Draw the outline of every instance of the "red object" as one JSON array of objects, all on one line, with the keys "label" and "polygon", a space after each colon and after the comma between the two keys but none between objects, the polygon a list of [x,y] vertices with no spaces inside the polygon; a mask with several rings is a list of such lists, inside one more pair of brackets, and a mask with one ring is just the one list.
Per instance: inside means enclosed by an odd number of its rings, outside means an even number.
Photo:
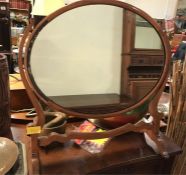
[{"label": "red object", "polygon": [[175,53],[177,49],[179,46],[180,45],[177,45],[175,46],[171,49],[172,54],[173,53]]},{"label": "red object", "polygon": [[[87,121],[86,121],[82,123],[79,127],[77,131],[80,132],[91,132],[97,127],[91,123]],[[80,139],[79,139],[75,139],[75,143],[78,144],[80,144],[84,141]]]},{"label": "red object", "polygon": [[138,116],[136,115],[129,115],[131,116],[124,115],[120,114],[122,115],[118,115],[116,116],[103,119],[102,118],[102,123],[103,123],[108,126],[112,128],[114,128],[119,127],[128,123],[136,123],[137,119],[138,121]]}]

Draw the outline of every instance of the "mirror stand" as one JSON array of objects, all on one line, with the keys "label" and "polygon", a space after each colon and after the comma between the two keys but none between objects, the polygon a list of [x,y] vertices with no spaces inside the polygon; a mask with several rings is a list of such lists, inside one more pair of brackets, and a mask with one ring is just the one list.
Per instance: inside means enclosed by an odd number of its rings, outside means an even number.
[{"label": "mirror stand", "polygon": [[[51,132],[51,130],[48,134],[45,130],[46,125],[50,127],[50,122],[46,124],[46,116],[52,116],[57,122],[61,120],[65,120],[69,117],[65,114],[60,112],[46,112],[43,108],[41,102],[34,91],[32,85],[29,81],[27,72],[29,71],[25,69],[23,59],[19,59],[20,73],[28,94],[34,106],[37,113],[36,121],[29,126],[41,126],[41,134],[36,134],[32,135],[32,141],[33,149],[36,149],[35,152],[37,152],[38,145],[42,147],[45,147],[49,145],[54,142],[64,143],[70,140],[75,139],[81,139],[85,140],[90,139],[98,139],[103,138],[114,137],[125,133],[132,132],[144,133],[146,140],[147,144],[152,147],[155,151],[159,153],[164,157],[168,157],[168,154],[162,142],[159,138],[159,127],[160,123],[161,115],[157,110],[157,105],[161,94],[164,88],[166,82],[166,78],[163,82],[159,91],[152,101],[150,102],[148,111],[153,118],[153,121],[149,123],[145,122],[143,119],[136,123],[135,124],[129,123],[114,129],[107,131],[99,133],[94,132],[90,133],[83,133],[77,132],[72,128],[67,128],[65,132],[62,134],[55,132]],[[23,54],[23,48],[29,32],[32,30],[32,25],[30,25],[25,32],[21,42],[20,47],[19,58],[21,58]]]},{"label": "mirror stand", "polygon": [[[35,27],[31,24],[27,27],[20,44],[18,61],[21,77],[28,95],[37,114],[32,124],[27,125],[27,134],[31,139],[31,160],[34,174],[101,174],[97,171],[110,172],[118,172],[118,174],[143,173],[149,174],[168,173],[175,154],[181,150],[165,136],[159,132],[162,115],[158,110],[159,99],[164,89],[166,83],[169,70],[170,53],[170,47],[165,33],[153,19],[139,9],[133,7],[123,2],[111,0],[88,0],[84,1],[80,1],[62,8],[45,18]],[[74,142],[75,139],[84,140],[102,139],[108,137],[110,141],[98,155],[80,148],[82,145],[77,146]],[[97,127],[94,131],[80,132],[81,124],[87,120],[91,122]],[[143,47],[134,44],[134,40],[135,32],[141,36],[141,31],[146,37],[146,42],[142,42],[141,38],[138,38],[141,44],[147,44]],[[150,41],[154,41],[154,38],[157,43],[155,47],[147,47]],[[113,38],[113,27],[118,30],[118,35]],[[106,31],[104,22],[108,22],[111,30]],[[98,8],[104,18],[98,21]],[[104,36],[104,43],[100,43],[96,38],[100,38],[100,36]],[[74,21],[79,22],[74,27],[68,26],[74,25]],[[120,22],[117,24],[112,22],[117,16],[116,22]],[[78,26],[82,26],[78,31],[81,33],[76,33]],[[87,29],[83,21],[87,21]],[[99,45],[108,46],[103,48]],[[151,34],[151,39],[147,34]],[[89,54],[84,55],[85,51]],[[90,15],[84,15],[85,12]],[[116,48],[119,48],[115,54]],[[76,13],[77,17],[73,18]],[[84,41],[83,38],[89,39]],[[82,17],[86,18],[82,21]],[[107,21],[104,17],[108,17]],[[108,35],[110,38],[108,43]],[[104,129],[100,133],[100,129]],[[121,20],[118,20],[118,15]],[[62,27],[55,27],[59,25]]]}]

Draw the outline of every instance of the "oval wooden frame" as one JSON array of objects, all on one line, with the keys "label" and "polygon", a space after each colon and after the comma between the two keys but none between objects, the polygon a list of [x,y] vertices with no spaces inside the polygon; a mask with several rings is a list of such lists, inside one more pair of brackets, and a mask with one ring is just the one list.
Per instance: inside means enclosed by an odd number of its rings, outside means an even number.
[{"label": "oval wooden frame", "polygon": [[[169,63],[171,55],[170,46],[169,42],[166,35],[166,32],[162,30],[158,23],[153,19],[149,15],[143,11],[133,6],[126,3],[120,1],[110,0],[82,0],[61,8],[55,12],[48,16],[43,19],[35,28],[29,36],[32,25],[29,26],[25,33],[21,43],[19,57],[19,62],[20,72],[29,95],[37,112],[39,111],[40,115],[38,114],[41,127],[45,120],[42,118],[43,114],[41,111],[41,107],[38,107],[39,103],[34,100],[39,99],[53,110],[63,112],[74,116],[78,116],[82,118],[104,118],[118,115],[119,114],[128,112],[134,110],[144,104],[145,102],[150,101],[157,95],[164,85],[165,85],[169,70]],[[161,76],[155,87],[153,88],[151,92],[146,95],[145,97],[135,104],[129,107],[119,111],[113,113],[103,114],[87,114],[74,112],[67,109],[57,104],[52,101],[41,92],[33,82],[33,78],[30,70],[30,66],[29,62],[30,58],[30,53],[31,49],[34,39],[37,35],[40,30],[57,16],[62,14],[75,8],[88,5],[95,5],[97,4],[110,5],[126,9],[131,11],[141,16],[149,22],[155,29],[159,35],[163,44],[164,48],[165,58],[164,64],[164,68]],[[26,46],[24,58],[24,64],[22,60],[23,47],[26,37],[28,40]]]}]

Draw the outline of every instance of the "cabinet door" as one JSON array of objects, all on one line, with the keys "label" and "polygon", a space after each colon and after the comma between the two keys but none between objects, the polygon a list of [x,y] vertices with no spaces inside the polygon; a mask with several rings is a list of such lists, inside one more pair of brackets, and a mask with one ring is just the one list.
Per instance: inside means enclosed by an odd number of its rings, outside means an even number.
[{"label": "cabinet door", "polygon": [[152,88],[154,87],[157,82],[157,80],[131,80],[130,83],[130,91],[131,97],[137,100],[139,100],[149,93]]}]

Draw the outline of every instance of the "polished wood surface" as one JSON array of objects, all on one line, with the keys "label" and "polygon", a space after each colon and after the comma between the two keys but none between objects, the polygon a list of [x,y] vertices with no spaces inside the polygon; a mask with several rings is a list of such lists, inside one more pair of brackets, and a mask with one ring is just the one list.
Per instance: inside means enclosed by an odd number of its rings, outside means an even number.
[{"label": "polished wood surface", "polygon": [[135,103],[135,100],[129,97],[130,96],[115,94],[89,94],[85,95],[79,95],[59,96],[50,96],[49,98],[54,101],[54,102],[63,106],[70,110],[78,112],[87,113],[99,114],[118,111],[119,110],[121,110],[126,107],[130,106]]},{"label": "polished wood surface", "polygon": [[65,107],[78,107],[95,106],[103,106],[116,105],[121,104],[127,106],[131,104],[133,102],[131,98],[126,96],[127,95],[111,94],[89,94],[85,95],[78,95],[60,96],[50,96],[49,98],[53,100],[55,102]]},{"label": "polished wood surface", "polygon": [[[45,148],[40,147],[34,148],[33,149],[34,145],[31,145],[31,138],[26,135],[26,125],[19,123],[12,123],[11,128],[13,135],[13,139],[16,141],[20,141],[25,144],[27,153],[28,171],[28,175],[37,174],[77,174],[75,175],[82,174],[80,175],[87,174],[147,174],[145,175],[154,174],[169,174],[172,167],[172,165],[175,156],[181,152],[180,148],[167,138],[163,135],[160,136],[167,149],[170,156],[168,159],[163,158],[159,155],[154,152],[146,143],[143,134],[132,133],[125,134],[110,140],[101,153],[96,154],[92,154],[84,150],[70,141],[64,144],[60,144],[54,143]],[[31,151],[34,149],[38,150],[38,155]],[[81,124],[76,122],[70,124],[76,125]],[[40,162],[38,162],[38,157],[39,155]]]},{"label": "polished wood surface", "polygon": [[180,153],[180,148],[174,144],[162,134],[161,138],[163,141],[170,156],[170,158],[168,159],[163,158],[154,152],[145,142],[143,134],[131,133],[119,136],[113,139],[109,142],[101,153],[96,154],[92,154],[84,150],[78,146],[74,145],[72,141],[64,144],[53,144],[45,148],[39,148],[40,166],[40,174],[86,174],[90,173],[97,174],[103,173],[101,174],[125,174],[123,173],[132,174],[147,174],[170,173],[171,165],[173,158],[176,154]]},{"label": "polished wood surface", "polygon": [[[172,165],[175,156],[181,152],[180,148],[165,136],[161,133],[161,138],[170,156],[168,159],[166,159],[155,153],[146,143],[143,134],[135,133],[130,133],[116,137],[110,140],[101,153],[96,154],[92,154],[84,150],[70,141],[64,144],[60,144],[54,143],[50,145],[45,148],[40,147],[37,145],[31,145],[31,137],[26,135],[26,125],[18,122],[14,123],[14,121],[11,125],[11,129],[13,134],[13,139],[16,141],[20,141],[24,143],[26,147],[27,154],[27,158],[29,175],[36,174],[92,174],[159,174],[169,174],[172,167]],[[71,125],[77,126],[82,122],[72,122]],[[37,150],[37,152],[32,152],[32,150]]]},{"label": "polished wood surface", "polygon": [[25,115],[29,112],[18,112],[16,113],[11,113],[11,120],[12,122],[16,122],[25,123],[25,124],[31,122],[33,122],[33,117],[28,117]]},{"label": "polished wood surface", "polygon": [[14,74],[9,74],[9,80],[10,86],[10,90],[20,90],[25,89],[24,85],[21,78],[20,74],[16,74],[18,73]]},{"label": "polished wood surface", "polygon": [[24,85],[21,78],[20,74],[10,74],[9,76],[10,92],[10,106],[11,110],[17,110],[28,109],[33,107],[31,102],[29,98]]},{"label": "polished wood surface", "polygon": [[10,93],[10,106],[11,110],[19,110],[33,108],[32,103],[31,103],[29,98],[25,89],[21,89],[19,90],[11,90]]}]

